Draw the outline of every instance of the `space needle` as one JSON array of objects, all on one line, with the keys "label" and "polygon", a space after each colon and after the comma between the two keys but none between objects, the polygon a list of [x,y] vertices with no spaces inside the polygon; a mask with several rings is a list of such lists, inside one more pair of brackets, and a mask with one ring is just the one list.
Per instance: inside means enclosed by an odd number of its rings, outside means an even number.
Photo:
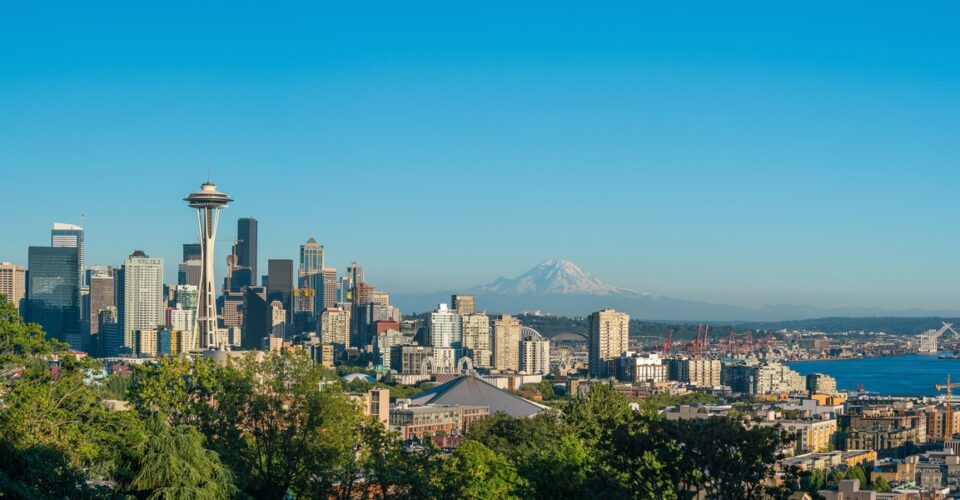
[{"label": "space needle", "polygon": [[190,194],[184,199],[191,208],[197,209],[199,236],[201,251],[201,269],[198,295],[195,333],[199,341],[199,347],[204,349],[216,347],[217,318],[215,297],[214,274],[214,246],[220,209],[226,208],[228,203],[233,201],[228,195],[217,191],[216,185],[208,181],[202,184],[199,191]]}]

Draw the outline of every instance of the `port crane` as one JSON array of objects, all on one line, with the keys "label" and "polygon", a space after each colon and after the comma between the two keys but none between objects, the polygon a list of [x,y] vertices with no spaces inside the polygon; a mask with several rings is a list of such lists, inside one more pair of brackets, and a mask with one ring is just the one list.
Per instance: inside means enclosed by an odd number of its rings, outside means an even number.
[{"label": "port crane", "polygon": [[945,442],[953,437],[953,421],[952,398],[952,389],[955,387],[960,387],[960,383],[951,383],[949,374],[946,375],[946,384],[944,385],[937,384],[935,387],[937,391],[945,390],[945,410],[944,431],[943,436]]}]

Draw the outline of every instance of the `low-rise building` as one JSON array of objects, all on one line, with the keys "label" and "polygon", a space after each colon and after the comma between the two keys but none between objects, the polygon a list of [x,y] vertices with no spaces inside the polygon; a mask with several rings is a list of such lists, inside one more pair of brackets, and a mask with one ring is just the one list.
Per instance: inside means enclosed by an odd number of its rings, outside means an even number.
[{"label": "low-rise building", "polygon": [[398,406],[390,410],[389,417],[389,423],[391,430],[398,432],[403,440],[407,441],[415,438],[421,440],[427,437],[438,435],[461,435],[467,430],[472,422],[489,415],[489,408],[485,406],[461,405],[441,405],[407,406],[398,402]]},{"label": "low-rise building", "polygon": [[[796,437],[795,445],[797,450],[802,453],[815,452],[825,452],[830,450],[838,428],[836,419],[825,419],[823,420],[768,420],[758,424],[763,427],[770,427],[779,426]],[[865,449],[862,447],[850,449]]]},{"label": "low-rise building", "polygon": [[722,361],[714,359],[694,359],[680,358],[669,360],[669,379],[689,384],[693,386],[708,388],[720,386],[722,381]]},{"label": "low-rise building", "polygon": [[664,410],[663,415],[669,420],[706,419],[715,416],[726,416],[732,411],[733,407],[729,405],[713,405],[694,404],[690,405],[681,405],[678,407],[671,407]]},{"label": "low-rise building", "polygon": [[834,394],[837,390],[836,380],[834,377],[821,373],[811,373],[806,376],[806,390],[812,394]]},{"label": "low-rise building", "polygon": [[359,403],[360,408],[364,415],[373,417],[382,423],[385,427],[389,425],[390,421],[390,394],[389,389],[381,388],[376,388],[363,393],[351,393],[349,396]]}]

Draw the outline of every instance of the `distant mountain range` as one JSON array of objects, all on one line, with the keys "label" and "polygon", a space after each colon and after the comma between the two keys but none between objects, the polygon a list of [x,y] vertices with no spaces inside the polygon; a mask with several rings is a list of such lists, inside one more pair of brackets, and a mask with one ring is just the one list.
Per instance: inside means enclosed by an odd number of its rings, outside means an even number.
[{"label": "distant mountain range", "polygon": [[438,303],[449,302],[451,293],[476,294],[478,307],[493,313],[517,313],[535,310],[566,316],[582,316],[605,307],[611,307],[628,313],[636,319],[682,321],[767,322],[829,317],[897,317],[960,316],[960,310],[925,310],[919,309],[891,310],[871,307],[831,308],[784,304],[766,305],[755,308],[678,299],[612,285],[588,273],[572,262],[560,259],[550,259],[514,278],[499,278],[487,284],[463,290],[415,294],[392,294],[391,301],[407,312],[421,312],[433,309]]}]

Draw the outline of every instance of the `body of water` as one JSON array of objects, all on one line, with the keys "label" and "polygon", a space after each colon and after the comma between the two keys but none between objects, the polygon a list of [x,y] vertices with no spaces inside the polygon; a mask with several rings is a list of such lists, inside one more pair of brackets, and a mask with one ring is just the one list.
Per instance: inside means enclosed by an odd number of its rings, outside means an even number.
[{"label": "body of water", "polygon": [[866,391],[887,395],[908,396],[932,396],[938,393],[933,385],[944,384],[948,372],[951,377],[951,382],[960,382],[960,360],[952,359],[938,359],[937,355],[923,355],[919,354],[879,358],[790,362],[786,364],[802,375],[813,373],[824,373],[836,378],[838,389],[854,391],[860,383]]}]

